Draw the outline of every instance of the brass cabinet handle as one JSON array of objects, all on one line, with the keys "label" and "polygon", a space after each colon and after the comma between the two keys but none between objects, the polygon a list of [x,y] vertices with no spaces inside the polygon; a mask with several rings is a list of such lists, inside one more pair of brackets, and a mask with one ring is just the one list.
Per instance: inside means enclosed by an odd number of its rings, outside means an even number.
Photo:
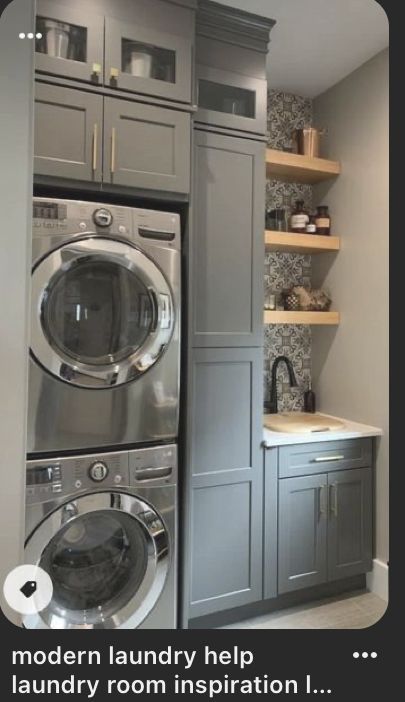
[{"label": "brass cabinet handle", "polygon": [[318,463],[331,462],[345,459],[344,455],[336,455],[334,456],[317,457],[313,459],[312,458],[312,462]]},{"label": "brass cabinet handle", "polygon": [[95,123],[93,129],[93,147],[92,168],[94,173],[97,169],[97,165],[98,145],[98,125],[99,124]]},{"label": "brass cabinet handle", "polygon": [[335,516],[336,518],[338,515],[338,483],[334,483],[330,485],[330,509],[331,515]]},{"label": "brass cabinet handle", "polygon": [[327,486],[325,485],[320,485],[318,489],[318,519],[322,519],[321,518],[326,512],[326,507],[324,503],[323,495],[325,490]]},{"label": "brass cabinet handle", "polygon": [[111,171],[112,175],[115,171],[116,161],[116,130],[113,126],[111,136]]}]

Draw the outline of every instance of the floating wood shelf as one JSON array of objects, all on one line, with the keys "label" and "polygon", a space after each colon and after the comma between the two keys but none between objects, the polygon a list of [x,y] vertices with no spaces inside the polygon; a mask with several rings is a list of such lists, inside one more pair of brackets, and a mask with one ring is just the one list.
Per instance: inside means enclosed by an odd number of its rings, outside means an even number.
[{"label": "floating wood shelf", "polygon": [[340,163],[336,161],[320,158],[314,158],[293,153],[270,149],[266,149],[266,165],[267,177],[286,181],[313,184],[336,176],[340,174]]},{"label": "floating wood shelf", "polygon": [[297,234],[295,233],[265,230],[265,240],[266,250],[273,251],[292,253],[313,254],[339,251],[340,247],[340,238],[336,236],[325,236],[310,234]]},{"label": "floating wood shelf", "polygon": [[264,315],[264,324],[287,324],[322,325],[338,325],[340,321],[340,314],[336,311],[322,312],[290,311],[273,311],[265,310]]}]

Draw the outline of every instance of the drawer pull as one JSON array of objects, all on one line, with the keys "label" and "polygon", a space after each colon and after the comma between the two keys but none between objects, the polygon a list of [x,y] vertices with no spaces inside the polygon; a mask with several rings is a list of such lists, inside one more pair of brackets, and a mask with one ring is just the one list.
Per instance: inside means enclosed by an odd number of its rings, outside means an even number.
[{"label": "drawer pull", "polygon": [[335,461],[344,460],[344,455],[337,455],[333,456],[317,457],[313,459],[312,458],[312,462],[317,463],[334,462]]}]

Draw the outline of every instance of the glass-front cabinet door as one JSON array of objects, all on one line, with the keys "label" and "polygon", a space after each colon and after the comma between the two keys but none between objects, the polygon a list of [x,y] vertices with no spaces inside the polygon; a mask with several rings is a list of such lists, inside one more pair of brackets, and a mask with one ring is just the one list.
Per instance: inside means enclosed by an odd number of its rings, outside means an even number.
[{"label": "glass-front cabinet door", "polygon": [[265,134],[267,129],[266,118],[267,94],[267,84],[265,80],[246,76],[229,71],[222,70],[199,64],[197,68],[197,81],[198,109],[196,120],[203,123],[260,134]]},{"label": "glass-front cabinet door", "polygon": [[159,32],[142,26],[118,21],[106,17],[105,74],[105,84],[111,87],[164,98],[186,103],[191,101],[192,42],[178,35]]},{"label": "glass-front cabinet door", "polygon": [[98,84],[102,82],[103,69],[104,17],[93,13],[71,10],[68,5],[44,0],[38,0],[37,4],[36,25],[36,70],[40,72]]}]

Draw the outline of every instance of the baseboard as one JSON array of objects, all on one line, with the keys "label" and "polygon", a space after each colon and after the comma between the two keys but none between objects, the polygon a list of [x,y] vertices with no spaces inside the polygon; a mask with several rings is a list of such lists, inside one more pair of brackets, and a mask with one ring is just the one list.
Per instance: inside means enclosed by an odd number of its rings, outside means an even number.
[{"label": "baseboard", "polygon": [[378,559],[373,559],[373,570],[367,574],[367,589],[378,596],[385,601],[388,602],[389,592],[389,568],[387,564]]}]

